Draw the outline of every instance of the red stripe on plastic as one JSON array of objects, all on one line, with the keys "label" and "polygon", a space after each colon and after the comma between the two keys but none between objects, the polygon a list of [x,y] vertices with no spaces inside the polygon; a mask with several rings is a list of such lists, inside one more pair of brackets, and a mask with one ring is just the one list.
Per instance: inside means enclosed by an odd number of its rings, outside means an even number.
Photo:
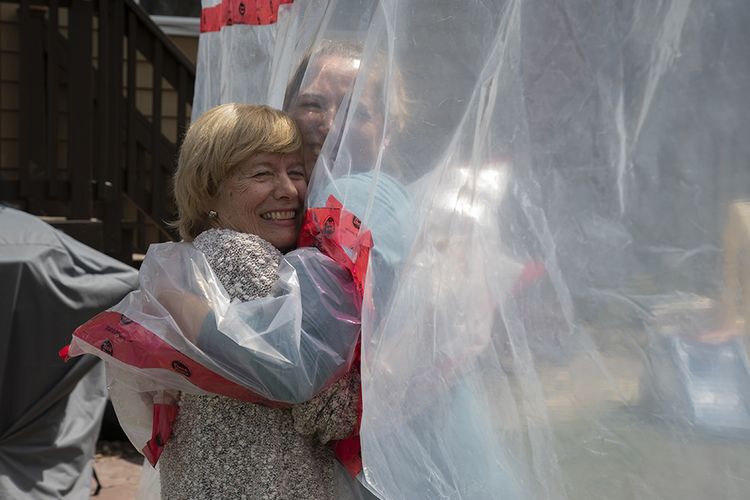
[{"label": "red stripe on plastic", "polygon": [[179,409],[176,403],[170,404],[154,404],[153,408],[152,425],[152,437],[141,451],[154,468],[164,448],[172,433]]},{"label": "red stripe on plastic", "polygon": [[97,315],[75,331],[74,336],[120,361],[128,365],[143,369],[161,369],[179,374],[193,385],[210,393],[219,394],[247,402],[283,408],[291,405],[268,400],[248,389],[215,373],[178,351],[155,334],[138,323],[117,312],[107,311]]},{"label": "red stripe on plastic", "polygon": [[70,345],[64,345],[58,352],[58,356],[63,360],[61,361],[67,362],[69,358],[69,355]]},{"label": "red stripe on plastic", "polygon": [[[355,283],[359,299],[363,299],[369,257],[373,242],[370,231],[360,231],[361,221],[355,215],[343,208],[341,202],[331,195],[326,202],[326,207],[308,208],[298,239],[298,247],[314,246],[343,267],[349,270]],[[358,423],[356,431],[350,437],[340,440],[331,441],[330,444],[337,458],[352,477],[356,477],[363,469],[359,431],[361,424],[363,410],[362,403],[362,388],[360,384],[358,407]],[[358,343],[356,350],[353,370],[360,371],[360,347]],[[351,259],[344,249],[345,247],[354,251],[355,259]]]},{"label": "red stripe on plastic", "polygon": [[268,25],[276,23],[278,19],[278,12],[280,5],[293,3],[293,0],[222,0],[218,5],[201,9],[200,32],[219,32],[223,27],[237,24],[252,25]]},{"label": "red stripe on plastic", "polygon": [[[364,297],[364,287],[370,251],[373,245],[372,236],[369,230],[360,233],[360,220],[353,214],[345,209],[335,197],[331,195],[327,201],[326,207],[311,208],[307,210],[298,239],[298,247],[315,247],[351,273],[360,299]],[[343,248],[349,248],[354,251],[355,259],[350,258]]]},{"label": "red stripe on plastic", "polygon": [[520,275],[511,290],[511,295],[516,295],[523,290],[532,284],[540,280],[546,273],[546,268],[543,262],[531,261],[526,263]]}]

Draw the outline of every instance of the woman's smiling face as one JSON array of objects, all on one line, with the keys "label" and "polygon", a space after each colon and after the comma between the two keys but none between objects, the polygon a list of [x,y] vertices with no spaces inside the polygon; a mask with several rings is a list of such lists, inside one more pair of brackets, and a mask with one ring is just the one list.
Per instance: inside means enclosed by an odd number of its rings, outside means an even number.
[{"label": "woman's smiling face", "polygon": [[282,251],[294,248],[303,212],[307,185],[304,163],[301,154],[259,153],[237,166],[222,183],[213,208],[218,214],[214,222],[217,227],[258,235]]}]

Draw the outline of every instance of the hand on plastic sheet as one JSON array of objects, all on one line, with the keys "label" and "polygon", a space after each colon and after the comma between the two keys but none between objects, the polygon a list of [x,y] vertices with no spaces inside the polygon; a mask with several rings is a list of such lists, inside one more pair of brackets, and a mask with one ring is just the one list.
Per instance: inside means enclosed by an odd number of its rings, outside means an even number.
[{"label": "hand on plastic sheet", "polygon": [[293,407],[292,412],[295,430],[303,435],[314,436],[323,444],[327,443],[332,440],[340,440],[351,436],[358,428],[358,411],[360,403],[360,375],[355,372],[350,372],[311,400]]}]

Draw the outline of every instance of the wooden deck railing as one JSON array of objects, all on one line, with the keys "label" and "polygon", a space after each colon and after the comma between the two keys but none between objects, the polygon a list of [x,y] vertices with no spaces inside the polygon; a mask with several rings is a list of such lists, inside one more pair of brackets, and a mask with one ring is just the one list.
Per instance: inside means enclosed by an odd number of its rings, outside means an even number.
[{"label": "wooden deck railing", "polygon": [[[20,35],[19,102],[19,168],[17,181],[2,181],[1,197],[35,214],[57,217],[60,226],[108,254],[129,262],[133,252],[144,252],[149,243],[171,239],[175,236],[166,223],[174,216],[170,193],[170,181],[180,140],[188,123],[195,76],[195,67],[132,0],[26,0],[14,2],[1,1],[18,4]],[[176,93],[176,126],[167,131],[163,110],[167,89],[171,98]],[[144,76],[151,90],[144,93]],[[67,130],[67,141],[61,137],[61,130]]]}]

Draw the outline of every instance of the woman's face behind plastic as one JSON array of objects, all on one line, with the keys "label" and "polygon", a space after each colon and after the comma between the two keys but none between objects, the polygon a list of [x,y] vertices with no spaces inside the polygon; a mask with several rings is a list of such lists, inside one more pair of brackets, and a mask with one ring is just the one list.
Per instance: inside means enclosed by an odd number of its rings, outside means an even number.
[{"label": "woman's face behind plastic", "polygon": [[[302,133],[304,145],[304,154],[305,166],[308,176],[311,174],[322,147],[330,131],[337,112],[346,94],[352,89],[359,67],[359,60],[335,55],[326,55],[320,57],[311,64],[299,92],[292,101],[289,112],[296,121]],[[369,99],[366,94],[358,105],[355,127],[351,132],[355,134],[357,148],[373,148],[377,126],[370,117],[375,116]]]}]

